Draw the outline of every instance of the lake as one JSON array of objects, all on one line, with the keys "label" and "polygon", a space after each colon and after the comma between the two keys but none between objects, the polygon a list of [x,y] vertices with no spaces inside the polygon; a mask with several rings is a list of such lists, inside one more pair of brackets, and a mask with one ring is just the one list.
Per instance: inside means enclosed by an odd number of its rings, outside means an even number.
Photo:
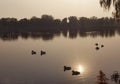
[{"label": "lake", "polygon": [[[28,37],[27,39],[23,38],[20,36],[15,40],[6,40],[0,39],[0,84],[95,84],[97,81],[97,74],[98,76],[100,70],[102,70],[106,75],[108,79],[110,79],[111,76],[114,71],[120,71],[120,37],[117,33],[113,36],[89,36],[89,35],[85,37],[83,36],[78,35],[74,38],[70,38],[68,34],[65,36],[62,34],[58,35],[55,35],[54,38],[47,40],[48,39],[38,38],[34,38]],[[81,75],[72,75],[72,70],[79,71]],[[64,71],[64,66],[69,66],[73,69]],[[41,56],[40,53],[41,50],[47,51],[45,52],[47,53]],[[37,55],[32,55],[31,52],[32,50],[36,51]],[[98,43],[99,50],[94,49],[96,48],[95,42],[96,43]],[[109,84],[115,84],[111,80],[108,80]],[[100,45],[104,45],[103,49]]]}]

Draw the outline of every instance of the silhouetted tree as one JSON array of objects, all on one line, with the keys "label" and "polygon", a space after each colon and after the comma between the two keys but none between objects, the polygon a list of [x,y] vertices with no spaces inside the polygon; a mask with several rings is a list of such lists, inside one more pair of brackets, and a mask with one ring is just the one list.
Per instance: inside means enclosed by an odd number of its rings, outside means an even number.
[{"label": "silhouetted tree", "polygon": [[69,18],[68,16],[69,24],[69,36],[72,38],[77,36],[78,28],[78,20],[76,16],[70,16]]},{"label": "silhouetted tree", "polygon": [[66,37],[68,29],[69,28],[68,25],[68,19],[67,18],[63,18],[61,22],[61,26],[60,27],[62,28],[60,28],[62,32]]},{"label": "silhouetted tree", "polygon": [[41,20],[41,26],[43,31],[53,31],[54,29],[53,25],[54,27],[54,18],[50,15],[42,15]]},{"label": "silhouetted tree", "polygon": [[59,19],[55,19],[54,22],[54,26],[56,27],[60,27],[61,23],[61,20]]},{"label": "silhouetted tree", "polygon": [[79,31],[82,32],[86,31],[87,30],[86,27],[87,23],[88,25],[89,19],[85,17],[80,17],[78,22],[80,27],[79,26]]},{"label": "silhouetted tree", "polygon": [[109,10],[112,4],[113,4],[113,6],[115,10],[113,13],[113,16],[116,18],[120,18],[120,0],[100,0],[100,3],[101,7],[102,7]]},{"label": "silhouetted tree", "polygon": [[71,27],[75,27],[74,28],[78,26],[78,20],[76,16],[72,16],[68,17],[69,22],[69,26]]},{"label": "silhouetted tree", "polygon": [[50,15],[42,15],[41,17],[41,21],[43,26],[52,26],[53,24],[54,18]]},{"label": "silhouetted tree", "polygon": [[62,27],[68,27],[68,25],[67,18],[63,18],[65,19],[62,19],[61,26]]}]

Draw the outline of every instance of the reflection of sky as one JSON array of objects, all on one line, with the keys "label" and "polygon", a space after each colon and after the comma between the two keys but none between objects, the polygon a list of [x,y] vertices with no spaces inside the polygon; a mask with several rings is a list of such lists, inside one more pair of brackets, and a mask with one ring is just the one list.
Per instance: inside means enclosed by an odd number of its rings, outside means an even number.
[{"label": "reflection of sky", "polygon": [[88,17],[95,16],[100,17],[107,16],[111,16],[111,12],[107,12],[103,11],[104,10],[100,7],[99,2],[99,0],[0,0],[0,17],[14,17],[21,18],[25,17],[29,18],[33,16],[37,16],[39,17],[43,14],[47,14],[52,15],[56,18],[62,18],[70,16],[76,16],[81,17],[83,16]]},{"label": "reflection of sky", "polygon": [[[30,39],[30,38],[26,40],[19,38],[19,40],[15,41],[10,41],[3,42],[5,41],[0,40],[0,79],[3,83],[6,81],[6,83],[5,84],[8,84],[8,82],[24,82],[21,84],[27,84],[25,83],[34,84],[40,84],[38,83],[45,84],[77,84],[81,83],[88,84],[90,83],[94,84],[96,80],[96,76],[98,75],[99,70],[103,70],[107,75],[109,79],[110,78],[110,74],[115,70],[119,70],[120,63],[119,60],[119,54],[120,44],[119,46],[120,41],[118,36],[105,38],[98,37],[94,38],[88,37],[84,38],[78,37],[74,39],[65,38],[61,36],[56,38],[52,40],[44,41],[40,39],[35,39],[37,40]],[[72,76],[72,71],[68,71],[64,72],[63,70],[63,66],[67,65],[65,66],[71,66],[75,71],[79,65],[83,66],[84,70],[85,71],[78,76]],[[95,50],[95,43],[97,42],[100,44],[104,44],[105,46],[106,47],[102,48],[98,51]],[[47,54],[41,57],[39,53],[41,49],[45,50]],[[37,55],[32,56],[30,53],[32,49],[33,50],[37,51]],[[15,83],[10,83],[13,84]]]}]

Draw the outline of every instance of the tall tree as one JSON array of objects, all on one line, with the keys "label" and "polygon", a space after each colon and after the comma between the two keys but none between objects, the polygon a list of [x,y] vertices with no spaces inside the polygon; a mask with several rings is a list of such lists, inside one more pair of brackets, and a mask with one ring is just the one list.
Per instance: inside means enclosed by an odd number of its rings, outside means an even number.
[{"label": "tall tree", "polygon": [[102,7],[109,10],[112,4],[113,8],[114,6],[115,11],[112,13],[115,18],[119,18],[120,20],[120,0],[100,0],[100,3],[101,7]]}]

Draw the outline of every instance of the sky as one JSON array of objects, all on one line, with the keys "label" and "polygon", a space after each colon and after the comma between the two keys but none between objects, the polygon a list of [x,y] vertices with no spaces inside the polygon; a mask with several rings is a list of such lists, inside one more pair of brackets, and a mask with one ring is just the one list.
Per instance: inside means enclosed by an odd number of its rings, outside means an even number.
[{"label": "sky", "polygon": [[112,16],[111,11],[112,13],[112,10],[108,11],[106,11],[102,8],[100,7],[99,0],[0,0],[0,18],[5,17],[14,17],[19,19],[24,18],[31,18],[32,16],[41,17],[41,15],[45,14],[50,15],[51,15],[55,18],[59,18],[62,19],[66,17],[72,16],[83,17],[88,17],[88,18],[93,16],[100,17],[110,17]]}]

